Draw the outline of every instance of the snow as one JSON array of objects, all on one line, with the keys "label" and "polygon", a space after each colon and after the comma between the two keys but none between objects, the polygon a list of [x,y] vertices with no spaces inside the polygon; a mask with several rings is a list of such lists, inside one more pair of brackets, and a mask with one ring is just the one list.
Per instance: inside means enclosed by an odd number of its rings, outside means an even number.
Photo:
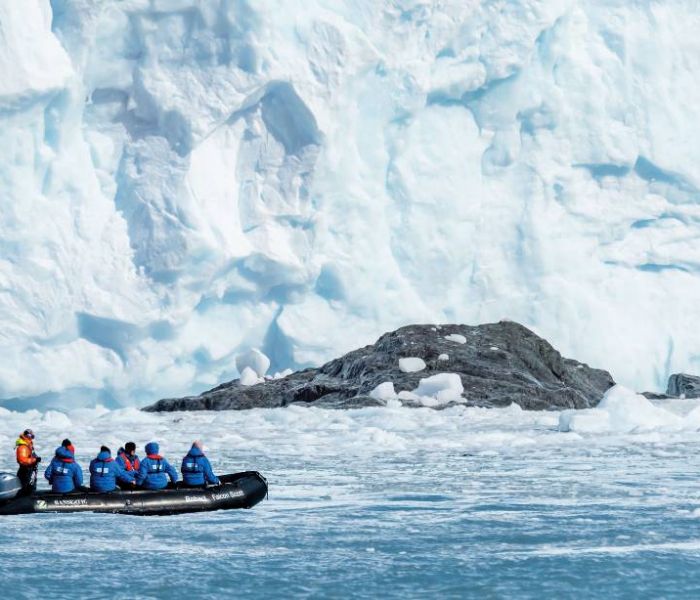
[{"label": "snow", "polygon": [[265,376],[270,366],[270,359],[263,353],[256,349],[253,349],[248,352],[237,356],[235,361],[236,367],[240,373],[243,373],[244,369],[248,368],[260,378]]},{"label": "snow", "polygon": [[451,402],[464,402],[462,395],[464,388],[459,375],[454,373],[440,373],[420,380],[419,385],[413,392],[425,406],[437,406]]},{"label": "snow", "polygon": [[449,359],[449,355],[443,353],[438,356],[438,360],[441,361],[448,361]]},{"label": "snow", "polygon": [[700,327],[697,177],[700,49],[694,3],[572,2],[568,0],[514,0],[499,2],[359,0],[289,0],[282,11],[274,0],[250,2],[56,1],[25,0],[0,6],[0,158],[2,247],[0,254],[0,398],[35,406],[46,402],[141,404],[161,397],[196,393],[240,374],[235,357],[255,347],[270,358],[272,373],[317,364],[373,341],[384,332],[409,323],[480,323],[507,317],[533,328],[565,354],[611,371],[616,380],[634,389],[663,389],[669,373],[700,371],[694,331]]},{"label": "snow", "polygon": [[[439,373],[428,377],[420,379],[418,387],[411,391],[403,390],[393,397],[399,400],[422,404],[424,406],[434,408],[453,402],[460,403],[464,403],[465,399],[462,395],[464,388],[459,375],[454,373]],[[382,387],[382,393],[388,393],[388,389],[394,391],[393,383],[382,383],[375,391]],[[388,386],[383,389],[382,386]],[[391,384],[391,388],[387,387]]]},{"label": "snow", "polygon": [[426,368],[426,364],[424,360],[418,357],[407,357],[399,359],[399,368],[402,372],[409,373],[422,371]]},{"label": "snow", "polygon": [[264,381],[264,378],[259,377],[254,370],[250,367],[246,366],[242,370],[240,378],[240,384],[244,386],[250,386]]},{"label": "snow", "polygon": [[388,381],[382,383],[378,385],[370,392],[369,396],[375,399],[386,401],[391,400],[397,398],[397,395],[395,391],[393,382]]},{"label": "snow", "polygon": [[445,336],[446,340],[460,344],[465,344],[466,342],[466,337],[460,334],[452,334]]},{"label": "snow", "polygon": [[293,369],[285,369],[284,371],[278,372],[275,373],[272,378],[275,379],[282,379],[293,373]]}]

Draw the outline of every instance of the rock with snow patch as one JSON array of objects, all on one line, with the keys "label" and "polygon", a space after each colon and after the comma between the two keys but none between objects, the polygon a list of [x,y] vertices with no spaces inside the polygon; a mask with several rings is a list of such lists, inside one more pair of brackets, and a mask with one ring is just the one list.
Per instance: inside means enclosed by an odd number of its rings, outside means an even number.
[{"label": "rock with snow patch", "polygon": [[700,398],[700,377],[682,373],[680,374],[672,374],[669,379],[667,389],[666,395],[671,397]]},{"label": "rock with snow patch", "polygon": [[[449,372],[458,376],[464,391],[462,401],[471,406],[500,407],[513,403],[530,410],[594,407],[614,383],[609,373],[563,357],[548,342],[517,323],[504,321],[480,326],[442,325],[437,333],[431,325],[411,325],[383,335],[375,344],[351,352],[322,366],[293,373],[282,379],[269,380],[246,387],[238,380],[225,383],[199,396],[176,399],[164,399],[145,409],[151,411],[244,409],[258,407],[276,407],[296,404],[335,408],[382,405],[387,400],[377,397],[379,385],[391,382],[398,396],[405,405],[421,406],[420,397],[413,392],[420,388],[421,381],[446,372],[446,363],[439,357],[449,353]],[[398,361],[406,358],[420,358],[425,364],[425,369],[417,372],[403,372]],[[453,336],[459,336],[466,341],[456,343]],[[457,403],[445,402],[439,408]]]}]

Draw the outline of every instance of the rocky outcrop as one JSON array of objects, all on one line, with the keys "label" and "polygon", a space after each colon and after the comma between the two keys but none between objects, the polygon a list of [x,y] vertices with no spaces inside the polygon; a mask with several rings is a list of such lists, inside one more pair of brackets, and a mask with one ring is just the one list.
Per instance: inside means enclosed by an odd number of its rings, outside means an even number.
[{"label": "rocky outcrop", "polygon": [[[369,395],[380,383],[391,381],[406,405],[422,405],[407,393],[418,388],[421,379],[441,373],[457,373],[464,388],[462,403],[473,406],[498,407],[515,403],[526,409],[534,410],[593,407],[614,383],[609,373],[563,357],[548,342],[521,325],[507,320],[498,323],[475,326],[459,325],[413,325],[385,334],[374,344],[349,353],[318,368],[296,372],[282,379],[271,380],[245,387],[237,380],[225,383],[199,396],[162,400],[144,409],[150,412],[184,410],[238,410],[259,407],[276,407],[298,404],[342,408],[384,404],[385,400],[375,398]],[[406,364],[422,366],[420,361],[402,361],[402,370],[398,364],[401,358],[420,358],[426,364],[422,370],[407,372]],[[453,400],[440,404],[440,408],[454,404]]]},{"label": "rocky outcrop", "polygon": [[700,398],[700,377],[687,374],[674,374],[669,377],[666,395],[672,397]]}]

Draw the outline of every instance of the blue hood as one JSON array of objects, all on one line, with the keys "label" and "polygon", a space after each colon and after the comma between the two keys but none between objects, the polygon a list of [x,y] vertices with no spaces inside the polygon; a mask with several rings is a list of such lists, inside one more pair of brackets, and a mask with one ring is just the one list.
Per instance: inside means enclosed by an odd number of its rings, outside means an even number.
[{"label": "blue hood", "polygon": [[159,453],[159,444],[155,442],[151,442],[147,444],[146,443],[145,449],[146,453],[150,455],[158,455]]},{"label": "blue hood", "polygon": [[111,458],[111,453],[106,451],[103,451],[98,454],[96,458],[101,461],[105,461]]},{"label": "blue hood", "polygon": [[71,451],[66,448],[62,446],[56,448],[55,455],[57,458],[62,459],[73,459],[74,455]]},{"label": "blue hood", "polygon": [[204,456],[204,453],[197,447],[193,445],[190,450],[189,449],[188,455],[194,457],[199,457]]}]

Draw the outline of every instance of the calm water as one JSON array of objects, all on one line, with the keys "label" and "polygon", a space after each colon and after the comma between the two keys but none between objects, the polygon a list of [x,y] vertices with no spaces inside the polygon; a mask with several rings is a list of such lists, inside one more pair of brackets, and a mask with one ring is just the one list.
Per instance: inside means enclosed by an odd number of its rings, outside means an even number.
[{"label": "calm water", "polygon": [[[9,597],[171,598],[243,597],[374,598],[417,597],[540,598],[544,597],[685,598],[700,595],[700,501],[698,432],[686,430],[596,434],[560,433],[557,414],[515,411],[372,409],[344,412],[301,409],[240,413],[144,416],[133,411],[63,414],[0,414],[0,440],[7,448],[19,424],[31,420],[40,436],[57,440],[70,433],[87,463],[89,447],[133,436],[140,445],[153,436],[163,439],[165,455],[179,456],[193,437],[204,436],[219,472],[258,468],[270,481],[270,498],[252,510],[151,518],[93,515],[3,517],[0,521],[0,563]],[[11,467],[11,455],[0,467]]]}]

